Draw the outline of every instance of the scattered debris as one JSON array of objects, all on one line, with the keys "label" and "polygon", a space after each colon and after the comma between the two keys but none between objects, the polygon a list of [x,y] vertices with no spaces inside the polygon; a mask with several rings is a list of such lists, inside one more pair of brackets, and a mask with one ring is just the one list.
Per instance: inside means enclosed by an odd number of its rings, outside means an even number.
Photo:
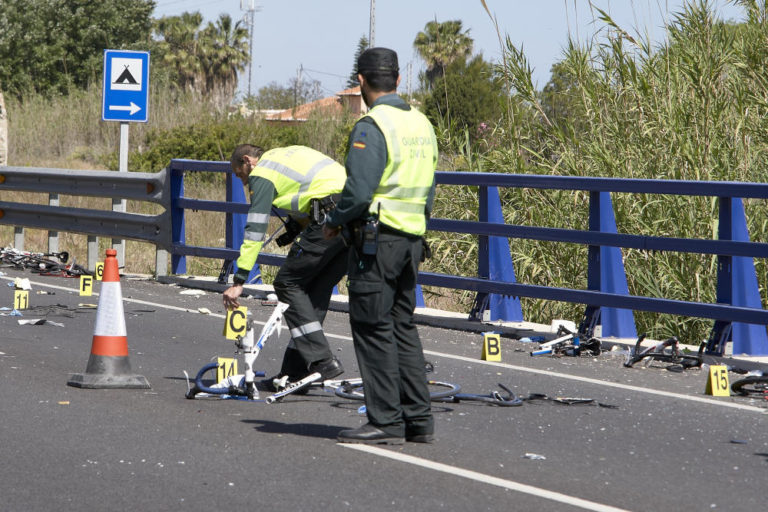
[{"label": "scattered debris", "polygon": [[31,284],[28,278],[22,278],[16,277],[13,283],[13,286],[18,290],[27,290],[27,291],[31,290]]},{"label": "scattered debris", "polygon": [[600,407],[611,409],[618,409],[619,406],[611,404],[600,403],[591,398],[575,397],[551,397],[545,394],[537,393],[531,393],[528,397],[522,398],[522,401],[532,402],[537,401],[547,401],[564,405],[597,405]]},{"label": "scattered debris", "polygon": [[18,320],[19,325],[43,325],[48,324],[53,325],[59,327],[64,327],[65,325],[61,323],[48,320],[44,318],[39,319],[28,319]]},{"label": "scattered debris", "polygon": [[581,342],[580,333],[570,329],[564,325],[559,325],[557,332],[557,337],[550,341],[541,343],[538,350],[534,350],[530,352],[531,356],[547,355],[558,356],[578,356],[583,353],[598,357],[602,351],[601,342],[598,338],[592,337],[585,342]]},{"label": "scattered debris", "polygon": [[629,355],[623,366],[630,368],[634,365],[642,360],[647,358],[645,365],[648,366],[653,360],[671,363],[674,367],[684,370],[690,368],[701,368],[703,363],[703,351],[706,345],[702,343],[697,354],[695,355],[685,353],[679,349],[679,342],[677,338],[673,336],[664,341],[655,344],[654,346],[643,349],[641,344],[648,333],[643,333],[638,338],[634,348]]},{"label": "scattered debris", "polygon": [[201,296],[206,294],[203,290],[195,289],[186,289],[181,291],[180,290],[179,294],[184,295],[188,295]]},{"label": "scattered debris", "polygon": [[46,323],[46,319],[25,319],[21,320],[18,320],[19,325],[42,325]]},{"label": "scattered debris", "polygon": [[546,460],[546,457],[543,455],[532,453],[526,453],[521,457],[523,458],[531,460]]}]

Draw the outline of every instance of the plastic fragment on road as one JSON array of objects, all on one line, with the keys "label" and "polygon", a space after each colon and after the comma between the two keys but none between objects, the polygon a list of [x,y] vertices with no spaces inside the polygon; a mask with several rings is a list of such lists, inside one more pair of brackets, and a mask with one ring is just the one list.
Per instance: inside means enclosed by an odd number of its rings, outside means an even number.
[{"label": "plastic fragment on road", "polygon": [[543,455],[532,453],[526,453],[521,457],[523,458],[531,460],[546,460],[546,457]]},{"label": "plastic fragment on road", "polygon": [[179,294],[184,295],[197,295],[195,296],[205,295],[205,293],[203,290],[193,289],[187,289],[179,292]]},{"label": "plastic fragment on road", "polygon": [[16,289],[23,290],[31,290],[31,286],[30,282],[28,278],[19,278],[17,277],[14,281],[13,285]]},{"label": "plastic fragment on road", "polygon": [[18,320],[19,325],[42,325],[46,323],[46,319],[25,319],[21,320]]}]

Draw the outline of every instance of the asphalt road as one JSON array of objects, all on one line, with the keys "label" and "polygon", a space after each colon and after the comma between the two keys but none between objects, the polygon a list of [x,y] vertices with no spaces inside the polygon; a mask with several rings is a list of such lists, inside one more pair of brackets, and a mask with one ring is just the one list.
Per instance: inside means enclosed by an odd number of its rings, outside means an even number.
[{"label": "asphalt road", "polygon": [[[306,396],[290,397],[278,404],[212,399],[185,400],[184,369],[192,375],[213,357],[233,355],[233,344],[222,336],[224,311],[219,294],[183,295],[181,287],[130,278],[121,280],[131,364],[153,387],[149,390],[88,390],[66,386],[70,374],[83,372],[89,357],[96,311],[79,304],[97,304],[98,296],[80,297],[75,279],[41,277],[4,268],[0,281],[0,305],[13,306],[13,289],[6,285],[18,276],[31,278],[30,307],[21,319],[47,318],[44,325],[19,325],[17,316],[0,316],[0,409],[3,415],[0,450],[0,511],[232,511],[236,510],[365,511],[521,511],[622,510],[645,511],[765,511],[768,460],[767,403],[741,397],[705,397],[706,371],[670,372],[661,365],[648,368],[623,369],[621,354],[577,358],[529,357],[530,345],[502,339],[502,363],[480,361],[482,337],[475,333],[419,326],[427,358],[435,364],[437,379],[459,383],[466,393],[488,393],[502,382],[522,397],[538,392],[550,396],[586,397],[617,408],[526,401],[521,407],[504,408],[472,403],[434,404],[438,440],[432,445],[407,443],[397,447],[357,447],[336,443],[338,431],[364,423],[357,404],[318,389]],[[350,377],[358,375],[346,313],[331,311],[325,328]],[[288,333],[284,330],[279,340],[270,339],[256,365],[269,374],[277,371]],[[266,320],[272,310],[255,297],[244,301],[256,319]]]}]

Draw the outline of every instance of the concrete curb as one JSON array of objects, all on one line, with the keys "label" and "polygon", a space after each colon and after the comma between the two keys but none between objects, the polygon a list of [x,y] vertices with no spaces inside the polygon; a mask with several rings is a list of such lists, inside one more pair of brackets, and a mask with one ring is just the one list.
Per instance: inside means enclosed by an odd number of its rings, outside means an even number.
[{"label": "concrete curb", "polygon": [[[528,322],[482,322],[469,320],[466,314],[451,312],[429,308],[415,308],[415,321],[421,325],[476,333],[491,332],[499,333],[503,337],[517,339],[526,336],[543,336],[550,340],[555,338],[555,328],[551,325],[540,324]],[[727,354],[722,357],[703,355],[704,363],[710,365],[723,364],[738,372],[761,371],[768,373],[768,357],[736,356]],[[220,293],[230,285],[217,283],[216,278],[192,276],[160,276],[155,280],[164,284],[173,284],[184,287]],[[617,346],[622,349],[632,349],[635,345],[637,340],[621,338],[600,338],[605,351]],[[266,299],[268,293],[273,293],[272,285],[245,285],[244,295],[262,299]],[[333,295],[329,310],[348,313],[348,297],[343,295]],[[699,347],[690,345],[680,345],[680,349],[686,349],[691,352],[697,352]],[[658,341],[646,339],[641,345],[650,347]]]}]

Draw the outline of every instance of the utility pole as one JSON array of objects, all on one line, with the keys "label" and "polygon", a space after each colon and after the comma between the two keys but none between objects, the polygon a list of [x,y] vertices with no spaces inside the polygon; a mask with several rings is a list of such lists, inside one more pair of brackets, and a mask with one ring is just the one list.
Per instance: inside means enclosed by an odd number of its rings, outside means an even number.
[{"label": "utility pole", "polygon": [[409,99],[409,101],[410,101],[412,93],[411,85],[412,71],[412,61],[409,61],[406,67],[407,73],[406,91],[407,91],[406,95]]},{"label": "utility pole", "polygon": [[254,16],[254,13],[261,10],[261,6],[255,6],[255,0],[241,0],[241,10],[247,11],[246,18],[248,20],[250,41],[249,46],[250,58],[249,56],[248,75],[248,96],[250,97],[252,93],[251,85],[252,83],[252,73],[253,51]]},{"label": "utility pole", "polygon": [[375,0],[370,0],[370,6],[369,29],[369,48],[375,47]]},{"label": "utility pole", "polygon": [[300,64],[300,68],[297,71],[297,78],[294,90],[294,107],[295,109],[298,105],[299,92],[301,87],[303,68],[303,64]]}]

